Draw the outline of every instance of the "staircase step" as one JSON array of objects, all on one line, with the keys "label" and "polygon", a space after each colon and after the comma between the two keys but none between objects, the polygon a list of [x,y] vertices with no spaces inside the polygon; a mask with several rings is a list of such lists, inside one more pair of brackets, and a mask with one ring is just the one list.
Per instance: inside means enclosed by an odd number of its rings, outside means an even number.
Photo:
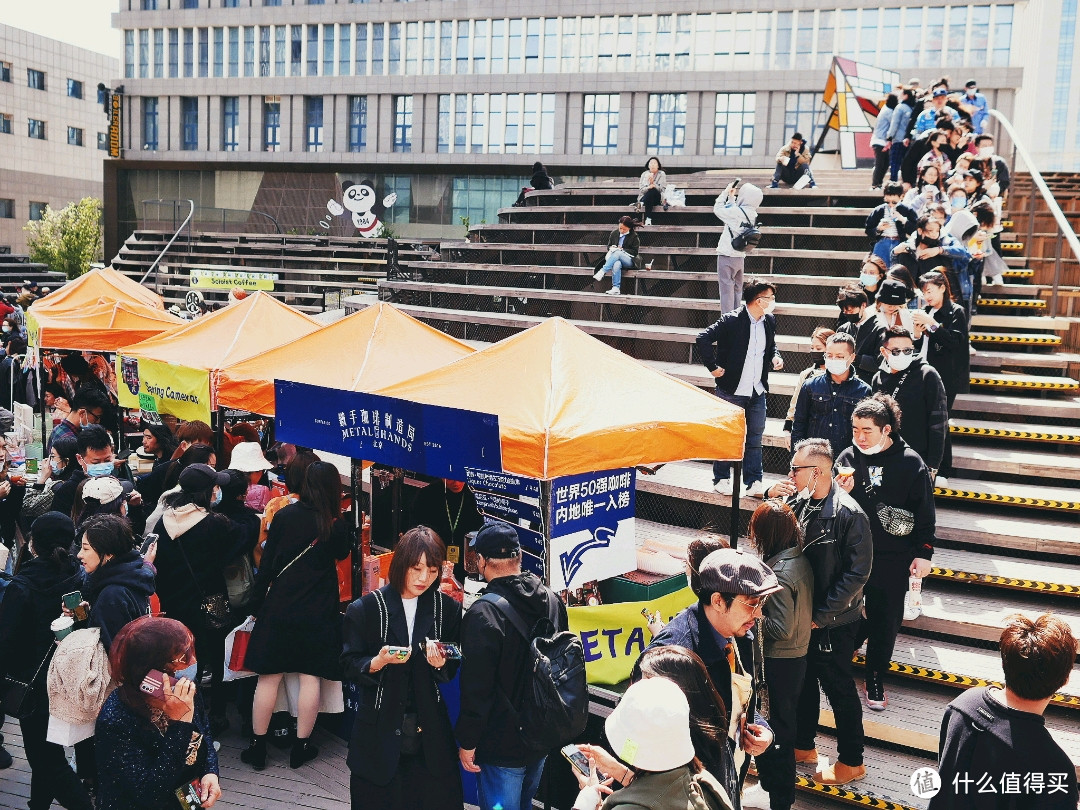
[{"label": "staircase step", "polygon": [[977,304],[981,308],[985,307],[996,308],[1011,308],[1034,309],[1045,310],[1047,305],[1045,299],[1019,298],[990,298],[980,297]]},{"label": "staircase step", "polygon": [[912,621],[904,621],[904,627],[929,633],[941,634],[954,641],[978,640],[996,643],[1009,618],[1018,613],[1034,618],[1045,613],[1052,612],[1071,626],[1074,635],[1080,633],[1080,603],[1062,604],[1062,600],[1040,595],[1032,595],[996,589],[942,588],[942,580],[924,582],[922,616]]},{"label": "staircase step", "polygon": [[[1047,334],[1033,334],[978,332],[972,332],[970,336],[971,342],[977,344],[1003,344],[1021,346],[1057,346],[1062,345],[1062,339],[1059,335]],[[981,317],[976,314],[976,318]]]},{"label": "staircase step", "polygon": [[1032,269],[1024,268],[1010,268],[1002,273],[1002,277],[1015,279],[1020,278],[1034,278],[1034,272]]},{"label": "staircase step", "polygon": [[1080,430],[1057,426],[1040,426],[1034,425],[993,423],[975,420],[950,419],[950,432],[959,436],[973,436],[993,438],[1004,438],[1028,441],[1080,444]]},{"label": "staircase step", "polygon": [[1080,490],[1041,485],[1035,486],[1020,484],[969,480],[953,477],[949,479],[948,487],[935,487],[935,495],[940,498],[977,503],[991,503],[1010,506],[1045,509],[1061,513],[1080,513]]},{"label": "staircase step", "polygon": [[1001,248],[1003,252],[1022,252],[1024,248],[1024,242],[1001,242]]},{"label": "staircase step", "polygon": [[1070,378],[1008,373],[998,374],[979,373],[971,375],[970,382],[972,386],[1035,390],[1052,391],[1073,391],[1080,390],[1080,381],[1074,380]]},{"label": "staircase step", "polygon": [[959,583],[967,583],[1028,592],[1080,598],[1080,566],[1004,557],[965,550],[939,548],[935,550],[933,560],[934,567],[929,577]]}]

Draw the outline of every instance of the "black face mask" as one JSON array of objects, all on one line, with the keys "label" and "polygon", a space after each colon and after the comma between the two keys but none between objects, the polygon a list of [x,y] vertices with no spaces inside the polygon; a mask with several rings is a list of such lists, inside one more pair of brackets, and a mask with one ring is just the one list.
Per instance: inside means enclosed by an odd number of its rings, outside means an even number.
[{"label": "black face mask", "polygon": [[838,325],[849,324],[858,324],[860,317],[858,313],[841,313],[838,318]]},{"label": "black face mask", "polygon": [[930,247],[936,247],[940,245],[940,239],[936,238],[920,237],[919,241],[923,246]]}]

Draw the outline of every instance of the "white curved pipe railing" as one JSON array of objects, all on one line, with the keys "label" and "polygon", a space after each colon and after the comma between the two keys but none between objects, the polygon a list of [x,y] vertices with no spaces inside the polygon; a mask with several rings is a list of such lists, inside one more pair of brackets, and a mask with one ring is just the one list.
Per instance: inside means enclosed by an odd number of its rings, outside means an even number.
[{"label": "white curved pipe railing", "polygon": [[[1033,187],[1038,190],[1059,228],[1061,236],[1069,246],[1075,258],[1080,261],[1080,241],[1034,163],[1012,124],[1005,115],[995,109],[990,109],[989,114],[997,120],[1011,138],[1015,151],[1023,160],[1032,179]],[[1061,257],[1059,248],[1056,259],[1050,308],[1050,317],[1056,316],[1058,291],[1061,279]]]},{"label": "white curved pipe railing", "polygon": [[[192,219],[195,209],[195,205],[193,200],[184,200],[191,206],[187,216],[143,276],[138,283],[144,284],[148,277],[158,265],[163,257],[171,247],[179,235]],[[161,201],[151,201],[155,203]]]}]

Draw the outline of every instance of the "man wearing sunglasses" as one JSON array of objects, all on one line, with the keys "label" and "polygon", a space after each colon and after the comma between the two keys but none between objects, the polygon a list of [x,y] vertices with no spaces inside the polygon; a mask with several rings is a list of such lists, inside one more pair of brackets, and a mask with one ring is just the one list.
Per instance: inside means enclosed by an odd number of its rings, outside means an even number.
[{"label": "man wearing sunglasses", "polygon": [[[906,444],[920,456],[930,472],[932,481],[937,476],[943,457],[948,426],[948,410],[945,389],[939,373],[918,354],[911,335],[905,328],[895,326],[887,330],[881,353],[888,367],[875,375],[872,385],[873,393],[881,392],[892,396],[900,407],[902,416],[900,434]],[[938,479],[939,485],[947,484]]]}]

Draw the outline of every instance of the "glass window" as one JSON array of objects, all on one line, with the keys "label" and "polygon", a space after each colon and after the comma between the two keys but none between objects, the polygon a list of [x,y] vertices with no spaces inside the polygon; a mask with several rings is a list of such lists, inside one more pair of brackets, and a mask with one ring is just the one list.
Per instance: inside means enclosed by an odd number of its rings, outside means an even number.
[{"label": "glass window", "polygon": [[393,152],[412,152],[412,130],[413,100],[412,96],[394,96],[394,115]]},{"label": "glass window", "polygon": [[676,15],[675,45],[674,50],[674,70],[683,71],[691,69],[691,16],[686,14]]},{"label": "glass window", "polygon": [[108,151],[109,143],[108,134],[105,132],[97,132],[97,149],[101,151]]},{"label": "glass window", "polygon": [[125,78],[134,78],[135,48],[135,32],[132,30],[124,30],[124,74]]},{"label": "glass window", "polygon": [[323,116],[324,102],[323,96],[305,96],[304,104],[305,108],[306,142],[306,152],[323,152],[324,120]]},{"label": "glass window", "polygon": [[673,41],[673,15],[666,14],[657,16],[656,30],[655,49],[653,56],[653,65],[654,69],[662,71],[670,70]]},{"label": "glass window", "polygon": [[330,76],[334,75],[335,56],[335,33],[333,24],[326,24],[322,26],[323,60],[322,72],[326,76]]},{"label": "glass window", "polygon": [[925,43],[926,65],[943,65],[944,53],[944,33],[945,11],[944,7],[930,7],[925,10],[926,20],[926,31],[924,39]]},{"label": "glass window", "polygon": [[[488,24],[486,20],[477,20],[474,24],[473,31],[472,54],[472,65],[471,72],[477,74],[488,73],[489,65],[487,58],[488,38]],[[456,68],[458,74],[470,72],[468,57],[468,47],[463,58],[461,46],[463,36],[468,38],[469,22],[459,22],[458,29],[458,54]]]},{"label": "glass window", "polygon": [[169,78],[177,78],[179,75],[179,29],[174,28],[169,30]]},{"label": "glass window", "polygon": [[582,142],[582,154],[617,154],[620,96],[616,94],[585,94],[584,99],[584,108]]},{"label": "glass window", "polygon": [[280,150],[280,102],[279,97],[264,97],[263,110],[263,146],[265,152],[276,152]]},{"label": "glass window", "polygon": [[239,73],[240,32],[238,27],[230,27],[228,30],[228,75],[231,77],[237,77]]},{"label": "glass window", "polygon": [[491,53],[490,70],[491,74],[501,74],[505,73],[506,41],[506,21],[501,19],[491,21],[491,45],[490,49]]},{"label": "glass window", "polygon": [[900,63],[906,65],[920,65],[921,59],[923,8],[907,7],[904,11],[903,31],[901,40]]},{"label": "glass window", "polygon": [[713,60],[714,48],[718,46],[714,33],[716,14],[708,13],[699,13],[695,15],[695,31],[694,70],[709,71],[713,69]]},{"label": "glass window", "polygon": [[145,29],[140,29],[138,33],[138,42],[139,78],[148,78],[149,74],[149,30]]},{"label": "glass window", "polygon": [[244,26],[244,71],[243,75],[246,77],[251,77],[255,75],[254,71],[255,67],[255,28],[252,26]]},{"label": "glass window", "polygon": [[777,16],[776,45],[776,69],[788,69],[791,65],[791,59],[793,12],[789,11],[780,11]]},{"label": "glass window", "polygon": [[471,113],[470,152],[479,153],[486,151],[486,139],[485,134],[487,118],[486,111],[486,96],[482,94],[473,94],[471,98]]},{"label": "glass window", "polygon": [[458,153],[466,152],[468,129],[468,112],[467,107],[469,98],[466,94],[456,94],[454,98],[453,140],[451,151]]},{"label": "glass window", "polygon": [[405,73],[408,75],[417,75],[419,67],[419,22],[408,22],[405,27]]},{"label": "glass window", "polygon": [[325,4],[325,0],[306,0],[308,5],[321,5]]},{"label": "glass window", "polygon": [[829,10],[819,10],[818,15],[818,20],[817,51],[819,58],[831,56],[834,52],[834,45],[835,33],[833,21],[836,12]]},{"label": "glass window", "polygon": [[386,175],[383,180],[384,197],[392,193],[397,193],[397,199],[394,205],[383,213],[382,221],[393,224],[406,224],[410,222],[411,204],[411,185],[412,179],[411,175]]},{"label": "glass window", "polygon": [[991,63],[994,67],[1010,65],[1011,32],[1013,17],[1013,5],[997,5],[995,12],[994,33],[993,37]]},{"label": "glass window", "polygon": [[31,201],[29,204],[29,221],[38,221],[42,219],[48,206],[48,204],[44,202],[35,202]]},{"label": "glass window", "polygon": [[388,40],[388,55],[387,59],[388,75],[400,75],[402,67],[401,23],[389,23]]},{"label": "glass window", "polygon": [[184,68],[183,76],[186,78],[193,77],[194,73],[194,29],[190,28],[184,28],[183,56]]},{"label": "glass window", "polygon": [[452,200],[452,221],[457,224],[467,217],[471,225],[498,221],[498,210],[504,207],[508,198],[513,198],[528,182],[528,178],[484,176],[471,175],[460,177],[454,177],[451,184]]},{"label": "glass window", "polygon": [[302,71],[303,45],[303,35],[302,26],[298,25],[291,25],[290,52],[290,76],[300,76]]},{"label": "glass window", "polygon": [[714,155],[728,155],[747,156],[752,154],[754,133],[756,94],[752,93],[718,93],[716,99],[714,133]]},{"label": "glass window", "polygon": [[439,35],[439,75],[451,75],[453,68],[453,32],[454,26],[453,21],[441,21]]},{"label": "glass window", "polygon": [[218,27],[213,29],[213,76],[218,77],[224,76],[224,55],[225,47],[224,43],[225,37],[225,32],[223,28]]},{"label": "glass window", "polygon": [[612,72],[615,68],[616,23],[614,16],[605,16],[600,18],[599,25],[599,35],[597,43],[597,69],[602,72]]},{"label": "glass window", "polygon": [[181,150],[192,151],[198,149],[198,99],[193,97],[181,97]]},{"label": "glass window", "polygon": [[263,6],[282,6],[282,0],[263,0]]},{"label": "glass window", "polygon": [[43,71],[27,68],[27,86],[31,89],[44,91],[46,87],[45,73]]},{"label": "glass window", "polygon": [[239,145],[239,119],[240,105],[238,97],[222,97],[222,151],[238,151]]},{"label": "glass window", "polygon": [[885,8],[882,12],[882,28],[880,48],[880,62],[893,67],[897,64],[900,38],[900,28],[901,8]]},{"label": "glass window", "polygon": [[735,32],[733,39],[734,50],[732,62],[735,69],[748,69],[754,66],[751,52],[754,40],[753,25],[753,13],[737,13],[734,20]]},{"label": "glass window", "polygon": [[352,33],[350,24],[339,24],[338,29],[338,75],[347,76],[351,74],[352,57],[351,53]]},{"label": "glass window", "polygon": [[372,75],[384,75],[385,71],[385,23],[372,23],[372,41],[371,48],[372,52],[371,65],[371,71]]},{"label": "glass window", "polygon": [[965,41],[967,33],[967,19],[969,10],[967,6],[953,6],[949,8],[948,21],[948,33],[947,50],[949,63],[954,64],[963,63],[964,57]]},{"label": "glass window", "polygon": [[559,20],[555,18],[545,18],[544,23],[544,40],[543,73],[557,73],[560,52],[559,43]]},{"label": "glass window", "polygon": [[0,134],[13,134],[13,116],[8,114],[0,113]]},{"label": "glass window", "polygon": [[274,75],[280,77],[286,76],[286,37],[287,31],[286,26],[279,25],[274,28],[275,48],[274,62],[275,61]]},{"label": "glass window", "polygon": [[796,65],[808,66],[813,51],[814,37],[814,11],[805,9],[798,12],[796,24],[795,45]]},{"label": "glass window", "polygon": [[488,141],[487,148],[489,153],[498,154],[503,152],[503,138],[505,123],[504,113],[505,103],[505,96],[501,94],[493,94],[488,97],[489,120],[488,129]]},{"label": "glass window", "polygon": [[164,74],[164,29],[154,29],[153,34],[153,74],[154,78],[163,78]]},{"label": "glass window", "polygon": [[69,145],[79,146],[83,146],[83,129],[71,126],[68,126],[67,131],[67,141]]},{"label": "glass window", "polygon": [[577,72],[578,59],[577,42],[578,22],[576,18],[563,18],[562,23],[561,72],[566,73]]},{"label": "glass window", "polygon": [[349,96],[349,151],[358,152],[366,150],[367,108],[367,96]]},{"label": "glass window", "polygon": [[0,218],[9,219],[14,218],[15,201],[12,199],[0,199]]},{"label": "glass window", "polygon": [[522,45],[523,29],[523,22],[520,18],[509,20],[507,43],[508,50],[507,72],[512,74],[521,73],[523,69],[523,49]]},{"label": "glass window", "polygon": [[223,0],[222,6],[226,7],[235,8],[240,6],[238,0]]},{"label": "glass window", "polygon": [[579,71],[585,73],[596,71],[596,48],[598,43],[596,18],[590,17],[584,17],[580,19],[579,56]]},{"label": "glass window", "polygon": [[83,81],[68,78],[67,81],[67,96],[72,98],[81,99],[83,98]]},{"label": "glass window", "polygon": [[195,9],[199,8],[199,0],[183,0],[182,7],[185,9]]},{"label": "glass window", "polygon": [[439,94],[438,100],[437,152],[441,153],[449,153],[450,149],[450,123],[452,96],[449,94]]},{"label": "glass window", "polygon": [[28,137],[35,139],[44,140],[46,139],[46,123],[40,119],[28,118]]},{"label": "glass window", "polygon": [[[654,46],[655,17],[648,15],[638,16],[636,55],[638,71],[648,71],[652,69]],[[564,73],[566,67],[564,63]]]},{"label": "glass window", "polygon": [[318,76],[319,58],[318,42],[319,32],[319,25],[307,25],[307,52],[306,56],[307,62],[307,76]]},{"label": "glass window", "polygon": [[208,76],[209,48],[209,28],[198,28],[198,76],[204,78]]},{"label": "glass window", "polygon": [[143,10],[157,10],[157,6],[158,0],[141,0],[140,9]]},{"label": "glass window", "polygon": [[526,23],[525,56],[525,73],[539,73],[541,68],[540,59],[540,19],[536,18],[529,18]]},{"label": "glass window", "polygon": [[800,132],[810,145],[816,144],[821,128],[820,120],[822,109],[820,101],[820,93],[808,92],[787,92],[785,100],[785,116],[784,133],[785,141],[796,131]]},{"label": "glass window", "polygon": [[985,66],[987,62],[987,52],[989,44],[990,5],[971,7],[971,36],[969,46],[968,64],[975,66]]},{"label": "glass window", "polygon": [[555,115],[555,94],[542,94],[541,99],[540,140],[539,153],[553,153],[554,149]]},{"label": "glass window", "polygon": [[271,26],[261,26],[259,32],[259,75],[262,77],[267,77],[271,75]]},{"label": "glass window", "polygon": [[874,62],[876,58],[877,48],[879,17],[879,10],[871,8],[862,8],[859,44],[858,58],[865,61]]},{"label": "glass window", "polygon": [[857,21],[858,10],[853,9],[840,10],[840,19],[839,36],[836,45],[835,53],[844,56],[853,57],[856,51],[858,34]]},{"label": "glass window", "polygon": [[685,146],[685,135],[687,108],[687,94],[650,94],[648,107],[647,150],[653,154],[669,155],[682,154]]},{"label": "glass window", "polygon": [[368,27],[367,23],[357,23],[355,37],[355,75],[367,75],[368,71],[367,59],[368,57]]},{"label": "glass window", "polygon": [[520,152],[521,101],[521,96],[517,94],[506,94],[505,99],[505,113],[504,146],[506,154],[515,154]]}]

